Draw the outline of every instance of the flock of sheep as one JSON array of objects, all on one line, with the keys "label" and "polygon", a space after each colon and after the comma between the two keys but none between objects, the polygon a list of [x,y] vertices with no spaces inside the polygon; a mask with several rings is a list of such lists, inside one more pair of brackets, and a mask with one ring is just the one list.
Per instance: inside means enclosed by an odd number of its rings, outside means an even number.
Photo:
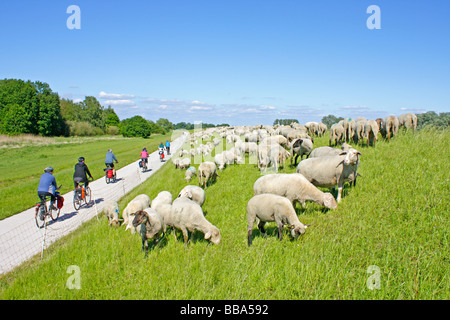
[{"label": "flock of sheep", "polygon": [[[405,114],[398,117],[389,116],[384,119],[368,120],[364,118],[351,119],[347,118],[331,126],[330,133],[329,146],[313,148],[315,136],[323,136],[328,129],[323,123],[309,122],[302,124],[294,123],[290,125],[229,127],[211,128],[191,134],[187,144],[181,149],[173,160],[176,169],[184,169],[186,182],[198,175],[199,185],[188,185],[182,189],[174,201],[170,192],[162,191],[152,201],[148,195],[142,194],[130,201],[122,212],[122,219],[119,218],[120,212],[117,202],[108,203],[104,210],[110,225],[119,226],[121,220],[132,233],[138,232],[142,239],[142,247],[147,257],[148,247],[148,240],[153,239],[156,244],[169,227],[181,230],[186,246],[188,241],[188,232],[201,231],[205,238],[218,245],[222,239],[219,229],[208,221],[203,214],[202,206],[205,201],[205,190],[219,176],[218,171],[224,170],[226,166],[245,163],[245,155],[249,154],[249,163],[253,159],[263,175],[254,182],[253,189],[254,196],[247,202],[247,235],[248,245],[252,245],[252,235],[254,223],[258,221],[258,229],[265,235],[264,226],[266,222],[276,222],[280,241],[283,227],[288,226],[294,239],[305,232],[308,226],[300,222],[294,208],[296,201],[305,207],[305,201],[311,201],[326,208],[335,209],[342,198],[342,192],[345,181],[356,186],[357,171],[360,160],[361,153],[347,143],[362,144],[362,140],[367,140],[367,145],[374,145],[379,132],[388,140],[397,134],[400,126],[415,129],[417,125],[417,117],[413,114]],[[296,173],[278,173],[279,166],[284,166],[289,157],[291,165],[296,165]],[[337,199],[331,193],[321,191],[318,187],[328,188],[337,186],[338,192]],[[191,165],[191,157],[199,161],[198,169]],[[341,145],[340,149],[331,147],[332,143]],[[228,147],[223,151],[223,139]],[[215,150],[215,156],[210,155]],[[300,160],[297,166],[298,156]]]}]

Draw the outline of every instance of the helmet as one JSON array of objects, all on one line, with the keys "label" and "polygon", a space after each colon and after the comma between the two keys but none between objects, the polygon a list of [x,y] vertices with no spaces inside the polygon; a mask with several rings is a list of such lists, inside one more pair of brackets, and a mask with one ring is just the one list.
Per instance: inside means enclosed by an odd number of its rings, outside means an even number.
[{"label": "helmet", "polygon": [[147,150],[144,146],[143,151],[147,151]]},{"label": "helmet", "polygon": [[80,162],[85,160],[85,158],[83,157],[79,157],[78,160]]},{"label": "helmet", "polygon": [[46,167],[44,170],[44,172],[53,172],[54,171],[53,167]]}]

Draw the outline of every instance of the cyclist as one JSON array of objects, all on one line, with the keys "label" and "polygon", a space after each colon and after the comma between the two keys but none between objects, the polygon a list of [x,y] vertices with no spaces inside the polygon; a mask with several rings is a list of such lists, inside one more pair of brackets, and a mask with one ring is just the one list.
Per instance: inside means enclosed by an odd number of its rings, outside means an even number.
[{"label": "cyclist", "polygon": [[113,170],[113,174],[115,177],[116,173],[114,165],[114,160],[117,164],[118,162],[118,161],[116,157],[112,152],[112,149],[108,149],[108,152],[106,153],[105,160],[105,164],[108,168],[109,165]]},{"label": "cyclist", "polygon": [[166,140],[165,146],[167,151],[167,154],[170,155],[170,144],[169,140]]},{"label": "cyclist", "polygon": [[85,187],[88,187],[89,182],[87,176],[88,175],[90,176],[89,177],[93,179],[93,178],[86,164],[85,163],[85,157],[81,157],[77,160],[79,161],[75,166],[75,171],[73,177],[75,190],[78,186],[80,182],[84,182],[85,183]]},{"label": "cyclist", "polygon": [[146,163],[144,164],[148,164],[148,157],[149,155],[146,148],[144,146],[143,150],[140,155],[141,159],[141,161],[143,161]]},{"label": "cyclist", "polygon": [[[50,201],[50,210],[57,210],[54,204],[56,200],[55,192],[59,189],[57,186],[56,180],[53,174],[54,169],[51,167],[46,167],[43,174],[41,176],[38,188],[37,190],[38,196],[41,200],[45,200],[45,196],[50,196],[51,200]],[[43,207],[41,213],[41,219],[43,219]]]},{"label": "cyclist", "polygon": [[160,156],[161,162],[164,157],[164,150],[165,148],[163,143],[161,142],[158,148],[158,152]]}]

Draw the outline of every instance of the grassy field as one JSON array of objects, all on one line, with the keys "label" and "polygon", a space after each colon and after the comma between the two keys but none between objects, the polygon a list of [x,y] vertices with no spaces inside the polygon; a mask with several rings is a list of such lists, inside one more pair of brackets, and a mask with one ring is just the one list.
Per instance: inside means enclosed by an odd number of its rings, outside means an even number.
[{"label": "grassy field", "polygon": [[1,139],[0,158],[0,220],[32,207],[39,200],[37,196],[37,189],[40,177],[45,167],[52,166],[55,170],[54,174],[58,185],[63,185],[60,193],[65,193],[73,189],[73,177],[74,167],[80,156],[83,156],[95,180],[104,176],[104,161],[107,150],[111,148],[118,159],[117,169],[139,159],[141,149],[146,146],[149,151],[156,150],[160,142],[170,139],[171,135],[154,135],[147,139],[139,138],[124,138],[120,136],[72,138],[44,138],[25,136],[14,139]]},{"label": "grassy field", "polygon": [[[48,249],[43,260],[36,257],[2,278],[0,282],[0,299],[252,299],[288,299],[449,299],[449,251],[448,247],[449,213],[450,131],[427,131],[416,133],[402,133],[389,143],[380,141],[375,148],[365,146],[358,148],[362,153],[357,188],[345,188],[343,200],[335,211],[328,211],[313,203],[308,203],[306,208],[296,207],[300,221],[311,225],[303,236],[293,241],[286,230],[282,241],[278,241],[275,223],[267,223],[268,237],[263,239],[255,226],[253,245],[248,248],[246,234],[246,203],[252,196],[252,185],[260,175],[256,166],[251,164],[230,166],[225,169],[215,183],[208,187],[203,208],[206,218],[221,230],[222,240],[220,245],[209,245],[201,233],[196,233],[193,241],[185,249],[180,232],[176,241],[173,233],[168,233],[160,243],[149,251],[148,259],[144,259],[139,235],[109,227],[104,216],[98,222],[95,218],[75,232],[54,244]],[[118,203],[122,209],[136,194],[147,193],[152,199],[162,190],[170,191],[174,198],[185,184],[184,171],[176,170],[170,162]],[[69,266],[77,266],[81,272],[80,289],[69,289],[67,283],[71,276]],[[374,276],[379,278],[379,286],[371,290],[367,283]],[[316,139],[315,147],[327,145],[327,137]],[[280,172],[294,172],[296,168],[285,168]],[[192,180],[190,184],[197,184],[199,180]]]}]

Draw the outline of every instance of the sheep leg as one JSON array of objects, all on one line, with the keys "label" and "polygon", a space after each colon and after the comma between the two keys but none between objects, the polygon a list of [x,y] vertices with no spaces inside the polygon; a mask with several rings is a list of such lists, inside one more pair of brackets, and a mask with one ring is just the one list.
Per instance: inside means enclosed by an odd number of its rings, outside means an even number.
[{"label": "sheep leg", "polygon": [[181,230],[183,234],[184,241],[185,247],[187,247],[188,239],[188,231],[184,228],[181,229]]},{"label": "sheep leg", "polygon": [[267,237],[267,235],[266,235],[264,227],[265,223],[264,221],[260,221],[258,224],[258,228],[260,231],[262,236],[263,235],[266,239]]},{"label": "sheep leg", "polygon": [[342,195],[343,186],[341,185],[338,186],[338,191],[337,202],[339,203],[341,201]]},{"label": "sheep leg", "polygon": [[247,230],[248,246],[251,246],[252,244],[252,228],[251,228]]}]

